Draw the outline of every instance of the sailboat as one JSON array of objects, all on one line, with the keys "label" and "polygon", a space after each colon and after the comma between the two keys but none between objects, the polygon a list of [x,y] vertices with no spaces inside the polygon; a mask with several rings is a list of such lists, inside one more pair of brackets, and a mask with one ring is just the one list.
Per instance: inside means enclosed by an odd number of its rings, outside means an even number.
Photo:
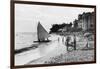
[{"label": "sailboat", "polygon": [[37,31],[37,37],[38,41],[33,41],[36,42],[49,42],[51,41],[47,38],[51,36],[50,35],[44,28],[40,23],[41,22],[38,22]]}]

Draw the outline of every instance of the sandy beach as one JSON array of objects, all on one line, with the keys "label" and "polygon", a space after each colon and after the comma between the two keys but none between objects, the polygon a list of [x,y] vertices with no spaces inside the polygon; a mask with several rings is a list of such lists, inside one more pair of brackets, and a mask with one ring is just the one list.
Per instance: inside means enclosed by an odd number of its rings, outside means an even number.
[{"label": "sandy beach", "polygon": [[[93,46],[94,42],[92,41],[90,41],[88,42],[90,46],[92,49],[88,50],[81,50],[86,47],[85,46],[87,42],[86,40],[82,40],[81,42],[80,38],[77,42],[77,50],[73,50],[72,48],[68,48],[71,50],[69,51],[66,50],[65,39],[63,42],[62,40],[62,36],[56,35],[51,36],[53,37],[51,42],[47,43],[40,44],[37,49],[36,47],[35,49],[33,48],[18,54],[15,54],[15,65],[21,65],[36,64],[46,64],[59,63],[63,63],[76,62],[93,61],[94,59],[94,51]],[[58,39],[59,37],[59,41]],[[57,37],[54,37],[55,36]]]}]

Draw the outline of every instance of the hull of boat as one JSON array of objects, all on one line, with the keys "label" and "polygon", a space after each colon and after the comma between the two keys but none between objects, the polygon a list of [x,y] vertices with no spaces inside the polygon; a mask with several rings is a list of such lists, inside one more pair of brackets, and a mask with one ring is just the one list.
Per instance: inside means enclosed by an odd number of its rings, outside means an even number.
[{"label": "hull of boat", "polygon": [[33,42],[40,43],[46,43],[51,41],[52,40],[47,40],[45,41],[35,41]]}]

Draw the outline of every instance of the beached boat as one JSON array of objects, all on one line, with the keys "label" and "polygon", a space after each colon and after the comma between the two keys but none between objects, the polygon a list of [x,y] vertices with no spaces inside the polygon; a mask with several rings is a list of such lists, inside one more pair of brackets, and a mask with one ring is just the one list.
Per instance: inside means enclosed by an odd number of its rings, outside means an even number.
[{"label": "beached boat", "polygon": [[50,40],[48,39],[50,36],[50,35],[44,28],[40,23],[41,22],[38,22],[37,31],[37,39],[39,40],[33,42],[50,42]]}]

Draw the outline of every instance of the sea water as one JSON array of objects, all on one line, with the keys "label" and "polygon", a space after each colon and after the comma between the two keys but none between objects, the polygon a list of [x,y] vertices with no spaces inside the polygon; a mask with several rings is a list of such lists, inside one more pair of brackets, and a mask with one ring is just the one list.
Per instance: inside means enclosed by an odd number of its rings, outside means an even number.
[{"label": "sea water", "polygon": [[17,32],[15,35],[15,50],[18,49],[16,50],[21,49],[26,47],[30,47],[30,45],[34,44],[34,41],[37,40],[37,33],[29,32]]}]

